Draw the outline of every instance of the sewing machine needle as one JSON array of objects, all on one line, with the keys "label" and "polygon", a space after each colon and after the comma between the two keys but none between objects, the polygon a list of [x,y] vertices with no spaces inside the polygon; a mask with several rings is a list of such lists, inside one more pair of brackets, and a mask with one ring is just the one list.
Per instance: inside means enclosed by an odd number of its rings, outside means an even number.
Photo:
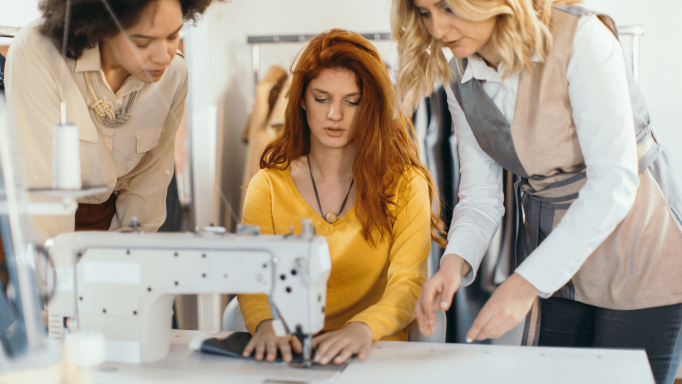
[{"label": "sewing machine needle", "polygon": [[303,364],[305,368],[310,368],[312,364],[311,356],[312,354],[312,347],[311,345],[312,335],[305,335],[303,339],[303,360],[304,364]]}]

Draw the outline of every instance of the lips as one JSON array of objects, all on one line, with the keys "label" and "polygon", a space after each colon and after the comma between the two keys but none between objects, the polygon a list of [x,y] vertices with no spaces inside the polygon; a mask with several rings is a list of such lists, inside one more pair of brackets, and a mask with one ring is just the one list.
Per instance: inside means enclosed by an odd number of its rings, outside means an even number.
[{"label": "lips", "polygon": [[448,48],[454,48],[458,45],[461,40],[462,39],[456,39],[458,40],[448,41],[450,42],[442,41],[442,44]]},{"label": "lips", "polygon": [[146,74],[147,73],[152,76],[157,77],[164,75],[165,69],[162,70],[146,70]]}]

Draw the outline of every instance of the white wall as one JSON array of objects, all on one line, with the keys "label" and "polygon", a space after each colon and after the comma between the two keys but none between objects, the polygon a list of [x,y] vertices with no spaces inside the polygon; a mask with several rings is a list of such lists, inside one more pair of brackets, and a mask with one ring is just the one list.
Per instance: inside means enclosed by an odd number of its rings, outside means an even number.
[{"label": "white wall", "polygon": [[[40,16],[37,6],[38,2],[37,0],[0,0],[0,26],[19,27],[25,25],[36,18]],[[0,38],[0,45],[8,45],[12,40],[8,38]]]},{"label": "white wall", "polygon": [[[639,83],[646,98],[655,128],[670,152],[679,152],[679,148],[682,143],[682,121],[679,116],[682,109],[682,93],[676,90],[682,89],[682,72],[679,67],[682,62],[682,44],[680,43],[679,16],[682,12],[682,1],[678,0],[585,0],[585,7],[608,14],[620,25],[644,24],[646,34],[641,38]],[[676,154],[676,163],[682,170],[682,154]]]}]

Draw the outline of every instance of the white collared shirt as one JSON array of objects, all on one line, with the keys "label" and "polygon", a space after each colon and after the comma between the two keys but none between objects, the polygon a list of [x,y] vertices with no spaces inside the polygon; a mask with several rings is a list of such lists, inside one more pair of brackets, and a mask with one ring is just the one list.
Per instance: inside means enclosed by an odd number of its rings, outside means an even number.
[{"label": "white collared shirt", "polygon": [[[541,297],[549,297],[569,281],[589,256],[625,216],[633,204],[639,184],[636,140],[622,49],[612,33],[594,15],[580,20],[574,39],[573,52],[568,64],[569,96],[578,138],[587,169],[587,180],[577,199],[554,230],[543,242],[515,271],[541,292]],[[457,254],[471,264],[473,271],[462,280],[462,285],[469,285],[474,279],[479,265],[504,213],[502,186],[502,168],[481,149],[450,87],[445,87],[459,145],[461,168],[460,201],[454,212],[445,254]],[[512,125],[520,74],[510,75],[503,80],[497,72],[475,55],[468,58],[468,66],[462,78],[463,83],[475,78],[483,81],[483,89]]]},{"label": "white collared shirt", "polygon": [[[66,120],[79,128],[81,173],[83,186],[107,185],[108,189],[100,195],[79,199],[78,203],[97,204],[105,202],[113,192],[117,194],[116,213],[109,230],[116,230],[126,226],[136,215],[143,231],[156,231],[163,223],[166,216],[165,204],[167,188],[174,172],[174,148],[175,134],[182,118],[188,87],[185,60],[177,54],[159,82],[147,85],[131,75],[115,94],[106,81],[101,67],[99,47],[87,48],[78,60],[63,59],[51,40],[39,33],[40,18],[22,29],[13,41],[8,54],[6,81],[7,99],[14,110],[29,188],[50,188],[52,176],[52,128],[60,121],[60,102],[66,102]],[[124,106],[133,92],[138,91],[127,123],[116,128],[110,128],[98,122],[90,103],[84,76],[85,71],[89,71],[93,88],[98,99],[112,102],[117,110]],[[34,226],[37,241],[41,242],[58,234],[74,231],[74,216],[35,217]]]}]

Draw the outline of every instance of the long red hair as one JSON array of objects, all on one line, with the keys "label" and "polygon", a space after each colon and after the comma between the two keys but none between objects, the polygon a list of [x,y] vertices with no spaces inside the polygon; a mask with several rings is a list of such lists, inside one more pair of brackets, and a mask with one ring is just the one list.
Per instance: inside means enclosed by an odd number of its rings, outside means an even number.
[{"label": "long red hair", "polygon": [[438,198],[435,192],[433,180],[428,170],[420,161],[418,145],[411,137],[416,137],[411,121],[400,112],[394,115],[394,89],[386,67],[376,49],[367,39],[356,33],[341,29],[332,29],[313,38],[291,65],[292,79],[287,96],[289,101],[285,113],[285,123],[279,135],[266,147],[260,161],[260,168],[286,168],[293,161],[310,152],[310,129],[301,105],[308,84],[325,69],[346,69],[356,74],[362,98],[354,139],[357,150],[353,168],[356,192],[355,213],[363,228],[363,236],[374,245],[376,240],[373,231],[377,233],[380,241],[387,235],[393,240],[392,224],[395,218],[389,209],[394,196],[389,192],[402,175],[411,167],[415,168],[428,183],[431,211],[431,237],[444,248],[446,242],[438,233],[444,231],[444,226],[438,215]]}]

